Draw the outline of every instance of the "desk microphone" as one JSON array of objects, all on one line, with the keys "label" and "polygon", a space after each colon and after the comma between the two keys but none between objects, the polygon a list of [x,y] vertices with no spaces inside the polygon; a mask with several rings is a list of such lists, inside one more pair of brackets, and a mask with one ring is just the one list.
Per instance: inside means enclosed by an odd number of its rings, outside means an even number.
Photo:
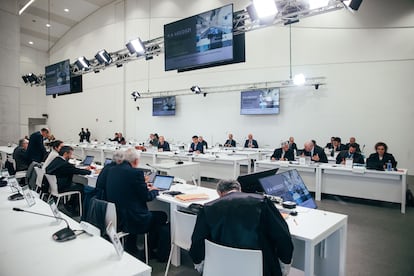
[{"label": "desk microphone", "polygon": [[151,165],[147,163],[146,162],[146,166],[150,167],[152,170],[153,171],[157,172],[158,170],[158,169]]},{"label": "desk microphone", "polygon": [[67,227],[60,230],[53,234],[52,237],[55,241],[62,242],[74,239],[76,238],[76,235],[72,229],[70,228],[67,220],[63,218],[48,215],[29,211],[19,208],[14,207],[12,210],[14,211],[30,213],[33,214],[62,220],[66,223]]},{"label": "desk microphone", "polygon": [[177,154],[178,153],[173,153],[177,156],[178,160],[176,163],[178,165],[184,164],[184,163]]}]

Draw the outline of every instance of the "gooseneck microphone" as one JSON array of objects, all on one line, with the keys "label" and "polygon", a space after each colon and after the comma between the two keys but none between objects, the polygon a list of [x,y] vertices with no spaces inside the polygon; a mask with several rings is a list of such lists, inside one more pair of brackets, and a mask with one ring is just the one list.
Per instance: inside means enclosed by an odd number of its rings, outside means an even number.
[{"label": "gooseneck microphone", "polygon": [[148,163],[146,163],[146,166],[150,167],[153,171],[157,172],[158,170],[158,169]]},{"label": "gooseneck microphone", "polygon": [[23,212],[29,213],[42,216],[53,218],[62,220],[66,223],[67,227],[60,230],[53,234],[52,237],[55,241],[60,242],[68,241],[76,238],[76,235],[72,229],[70,228],[67,220],[63,218],[59,217],[52,216],[35,212],[28,211],[23,209],[14,207],[12,210],[14,211]]}]

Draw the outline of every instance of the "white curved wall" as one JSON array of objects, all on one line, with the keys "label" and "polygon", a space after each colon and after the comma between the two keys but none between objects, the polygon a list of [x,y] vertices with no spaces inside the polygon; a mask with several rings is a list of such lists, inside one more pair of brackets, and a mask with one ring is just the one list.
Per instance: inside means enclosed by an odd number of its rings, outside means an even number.
[{"label": "white curved wall", "polygon": [[[130,63],[121,68],[110,68],[98,74],[91,73],[84,75],[84,93],[47,99],[47,105],[50,126],[56,136],[67,141],[76,140],[80,127],[91,128],[93,138],[100,140],[112,136],[115,131],[123,131],[128,139],[146,140],[150,131],[165,135],[167,140],[188,142],[193,134],[203,135],[209,143],[223,143],[229,131],[234,133],[236,141],[243,142],[248,133],[253,133],[260,145],[276,146],[291,135],[295,136],[297,143],[301,144],[308,139],[316,139],[322,146],[333,136],[340,136],[346,141],[351,136],[355,136],[361,145],[365,144],[367,153],[371,152],[376,141],[385,141],[399,162],[400,167],[407,167],[412,172],[414,168],[412,144],[414,133],[411,129],[414,112],[412,106],[414,99],[411,81],[414,69],[414,3],[408,0],[389,1],[364,0],[358,13],[352,14],[344,10],[306,19],[292,26],[292,45],[293,73],[302,72],[308,76],[325,76],[328,84],[316,90],[311,88],[281,89],[281,114],[273,116],[239,116],[240,92],[233,92],[200,96],[177,96],[177,116],[169,117],[152,117],[150,98],[134,102],[130,97],[131,91],[162,91],[188,88],[195,84],[203,87],[280,80],[289,78],[289,27],[276,26],[246,33],[246,63],[182,73],[164,72],[164,59],[163,54],[149,61],[141,60]],[[163,36],[163,24],[230,3],[232,1],[144,0],[127,0],[111,4],[101,9],[73,28],[53,48],[50,55],[50,63],[67,58],[74,59],[82,55],[91,58],[102,48],[112,51],[123,49],[126,41],[139,36],[144,40]],[[235,10],[243,9],[250,1],[236,1]]]}]

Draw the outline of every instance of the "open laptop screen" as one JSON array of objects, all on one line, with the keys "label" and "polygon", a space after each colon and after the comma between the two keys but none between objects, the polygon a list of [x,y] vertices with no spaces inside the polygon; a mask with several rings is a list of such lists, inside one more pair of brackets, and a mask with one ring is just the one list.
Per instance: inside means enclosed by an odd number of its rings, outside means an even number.
[{"label": "open laptop screen", "polygon": [[84,160],[83,160],[81,164],[87,166],[91,165],[94,159],[94,156],[86,156]]},{"label": "open laptop screen", "polygon": [[156,175],[154,180],[153,185],[157,188],[161,190],[169,190],[173,182],[174,178],[174,176],[162,175]]},{"label": "open laptop screen", "polygon": [[311,208],[317,208],[316,204],[299,174],[296,170],[290,170],[285,172],[271,176],[266,177],[259,179],[259,181],[266,195],[267,194],[272,195],[280,197],[285,201],[291,201],[296,202],[296,205]]}]

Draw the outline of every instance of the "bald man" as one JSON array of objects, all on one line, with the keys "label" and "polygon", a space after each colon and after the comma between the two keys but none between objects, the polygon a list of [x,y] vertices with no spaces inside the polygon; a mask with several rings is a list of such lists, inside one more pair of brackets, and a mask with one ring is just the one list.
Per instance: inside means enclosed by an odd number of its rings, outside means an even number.
[{"label": "bald man", "polygon": [[323,149],[320,147],[316,145],[311,141],[307,141],[304,145],[304,151],[302,154],[302,156],[310,156],[312,161],[317,162],[324,163],[328,163],[328,160],[326,155]]}]

